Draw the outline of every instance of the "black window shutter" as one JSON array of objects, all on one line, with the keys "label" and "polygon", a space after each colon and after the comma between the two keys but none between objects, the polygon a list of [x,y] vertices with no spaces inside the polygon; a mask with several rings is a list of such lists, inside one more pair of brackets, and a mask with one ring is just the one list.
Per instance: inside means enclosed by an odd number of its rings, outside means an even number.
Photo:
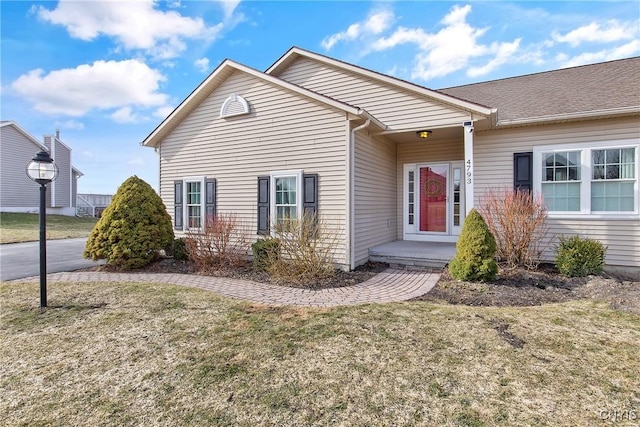
[{"label": "black window shutter", "polygon": [[269,197],[270,193],[269,189],[270,181],[270,176],[260,176],[258,179],[258,200],[257,211],[258,215],[257,234],[262,235],[269,235],[269,222],[270,224],[269,206],[270,202]]},{"label": "black window shutter", "polygon": [[174,183],[174,229],[179,230],[183,230],[183,180],[175,180]]},{"label": "black window shutter", "polygon": [[303,211],[305,216],[309,216],[317,220],[318,208],[318,174],[312,173],[314,174],[304,174],[303,179]]},{"label": "black window shutter", "polygon": [[525,153],[514,153],[514,189],[518,189],[525,190],[531,193],[533,184],[533,152],[527,152]]},{"label": "black window shutter", "polygon": [[205,211],[206,215],[205,217],[204,224],[207,224],[207,220],[210,218],[215,218],[216,214],[216,180],[213,178],[205,180]]}]

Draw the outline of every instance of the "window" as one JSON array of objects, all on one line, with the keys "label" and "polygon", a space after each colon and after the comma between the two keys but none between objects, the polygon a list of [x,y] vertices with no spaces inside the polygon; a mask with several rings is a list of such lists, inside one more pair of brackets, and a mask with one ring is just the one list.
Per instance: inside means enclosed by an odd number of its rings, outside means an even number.
[{"label": "window", "polygon": [[615,148],[611,149],[592,150],[591,210],[596,211],[605,211],[634,212],[634,189],[636,181],[635,170],[635,148]]},{"label": "window", "polygon": [[275,196],[276,224],[283,224],[298,217],[297,200],[297,181],[296,177],[275,177],[275,184],[276,192]]},{"label": "window", "polygon": [[257,234],[262,235],[270,234],[271,225],[282,225],[287,228],[287,222],[300,219],[303,214],[313,216],[318,214],[318,175],[314,173],[305,173],[301,171],[290,171],[274,172],[269,175],[257,176]]},{"label": "window", "polygon": [[566,152],[543,153],[543,163],[542,184],[541,188],[544,199],[550,211],[580,211],[580,151],[568,151]]},{"label": "window", "polygon": [[174,181],[174,229],[179,231],[190,230],[202,230],[206,223],[205,218],[215,217],[216,213],[216,178],[194,177],[190,177],[180,180]]},{"label": "window", "polygon": [[300,195],[302,191],[301,185],[302,181],[302,175],[301,171],[283,172],[271,173],[272,203],[272,223],[286,228],[288,223],[294,220],[298,220],[301,216],[302,207],[301,206],[302,199]]},{"label": "window", "polygon": [[186,203],[186,219],[187,229],[200,228],[202,227],[202,199],[201,195],[202,185],[201,181],[193,182],[187,182],[185,183],[186,195],[185,199]]},{"label": "window", "polygon": [[638,214],[638,157],[640,149],[636,141],[618,141],[606,143],[590,143],[568,146],[534,147],[534,164],[539,165],[534,168],[534,189],[541,193],[551,214],[591,215]]}]

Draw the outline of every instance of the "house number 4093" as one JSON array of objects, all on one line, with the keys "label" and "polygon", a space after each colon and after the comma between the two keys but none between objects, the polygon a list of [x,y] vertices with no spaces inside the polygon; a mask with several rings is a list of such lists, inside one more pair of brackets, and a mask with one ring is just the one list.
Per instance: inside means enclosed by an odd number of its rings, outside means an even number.
[{"label": "house number 4093", "polygon": [[472,162],[470,159],[466,161],[466,182],[467,184],[471,184],[472,182]]}]

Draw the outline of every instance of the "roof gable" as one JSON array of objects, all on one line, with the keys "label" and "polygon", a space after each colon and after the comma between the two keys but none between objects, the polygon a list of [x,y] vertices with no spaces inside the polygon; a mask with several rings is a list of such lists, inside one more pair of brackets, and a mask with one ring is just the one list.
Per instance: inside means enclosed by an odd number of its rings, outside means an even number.
[{"label": "roof gable", "polygon": [[47,147],[41,143],[35,138],[31,135],[25,130],[20,127],[16,122],[12,121],[3,121],[0,123],[0,127],[12,127],[21,134],[28,140],[36,146],[39,150],[44,151],[48,151]]},{"label": "roof gable", "polygon": [[293,47],[264,72],[271,75],[279,76],[285,72],[289,66],[302,57],[311,59],[367,78],[395,88],[399,88],[416,93],[442,103],[470,112],[488,116],[495,112],[493,109],[484,105],[462,99],[403,80],[364,68],[332,58],[296,47]]},{"label": "roof gable", "polygon": [[320,102],[330,107],[343,111],[349,115],[369,119],[381,129],[386,129],[385,125],[363,109],[359,108],[307,89],[227,59],[219,66],[166,118],[142,141],[141,145],[155,147],[177,126],[206,99],[218,87],[233,73],[237,71],[248,74],[261,80],[275,85],[287,90]]},{"label": "roof gable", "polygon": [[566,119],[611,114],[640,113],[640,57],[632,58],[557,70],[443,89],[439,92],[498,108],[498,125],[510,124],[535,119],[547,121],[562,117]]}]

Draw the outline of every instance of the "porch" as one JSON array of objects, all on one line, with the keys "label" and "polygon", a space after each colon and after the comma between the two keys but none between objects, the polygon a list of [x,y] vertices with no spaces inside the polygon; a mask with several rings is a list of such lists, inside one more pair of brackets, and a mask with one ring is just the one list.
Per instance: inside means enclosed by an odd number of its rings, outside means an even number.
[{"label": "porch", "polygon": [[392,266],[396,266],[426,268],[444,268],[455,255],[456,249],[456,244],[448,242],[435,242],[413,241],[400,240],[375,246],[369,249],[369,256],[371,261],[382,262],[388,263]]}]

